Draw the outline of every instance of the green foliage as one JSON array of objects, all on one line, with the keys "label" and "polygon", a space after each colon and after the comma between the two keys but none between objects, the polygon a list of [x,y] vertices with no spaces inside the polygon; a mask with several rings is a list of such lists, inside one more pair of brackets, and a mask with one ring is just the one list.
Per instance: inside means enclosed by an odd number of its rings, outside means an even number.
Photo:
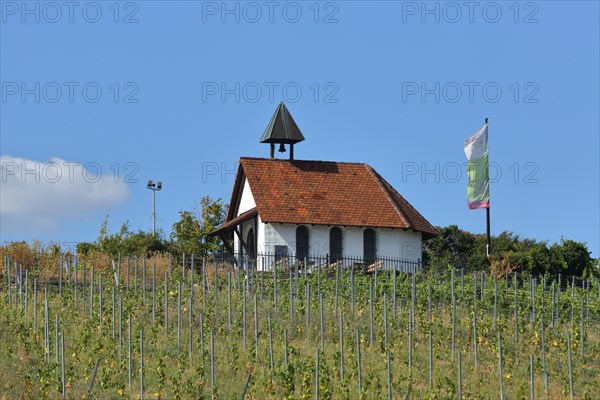
[{"label": "green foliage", "polygon": [[456,225],[449,225],[451,226],[437,228],[441,235],[424,242],[424,250],[423,254],[424,262],[431,270],[443,272],[449,265],[466,268],[467,271],[487,269],[489,265],[486,255],[486,248],[485,235],[478,235],[462,230]]},{"label": "green foliage", "polygon": [[94,243],[86,242],[81,242],[77,244],[77,253],[81,255],[86,256],[91,253],[95,251],[99,251],[99,247]]},{"label": "green foliage", "polygon": [[559,265],[560,271],[557,271],[565,275],[569,275],[582,276],[586,278],[594,276],[598,276],[598,269],[594,266],[598,264],[591,257],[586,243],[576,242],[572,240],[566,240],[561,238],[561,241],[551,246],[550,250],[554,254]]},{"label": "green foliage", "polygon": [[180,211],[180,220],[174,224],[172,229],[171,238],[173,245],[173,251],[179,255],[182,253],[193,254],[200,256],[205,256],[215,251],[223,251],[223,247],[222,240],[217,237],[209,237],[208,234],[225,221],[227,206],[223,203],[222,199],[212,200],[210,197],[206,196],[200,200],[200,210],[190,211]]},{"label": "green foliage", "polygon": [[149,232],[140,231],[136,233],[129,233],[124,239],[121,246],[121,251],[123,254],[140,255],[148,255],[157,252],[163,252],[168,250],[168,244],[164,239],[161,231],[157,232],[156,236]]},{"label": "green foliage", "polygon": [[136,255],[148,255],[154,252],[162,252],[168,250],[168,246],[161,231],[157,232],[156,236],[149,232],[139,231],[136,233],[130,231],[128,221],[124,222],[117,233],[112,234],[108,228],[108,223],[109,217],[106,216],[102,224],[97,241],[93,244],[85,244],[81,247],[87,251],[94,249],[98,249],[102,252],[109,255],[115,260],[118,256],[119,252],[123,254]]},{"label": "green foliage", "polygon": [[172,229],[171,238],[173,245],[173,249],[179,254],[184,253],[202,255],[202,239],[204,236],[201,228],[200,223],[195,214],[189,211],[180,211],[180,220],[174,224]]},{"label": "green foliage", "polygon": [[103,221],[100,230],[96,243],[102,252],[109,254],[115,258],[120,249],[120,245],[124,238],[129,232],[129,222],[127,221],[122,224],[118,233],[111,234],[108,226],[109,216],[107,215]]},{"label": "green foliage", "polygon": [[437,228],[441,235],[426,242],[432,262],[438,261],[441,264],[465,265],[467,261],[469,253],[472,249],[476,240],[476,236],[468,232],[459,229],[457,225],[451,225],[447,227]]},{"label": "green foliage", "polygon": [[[172,284],[168,305],[172,321],[169,331],[165,332],[164,319],[153,320],[151,285],[144,296],[142,287],[117,286],[111,278],[102,282],[104,329],[99,330],[99,290],[97,274],[93,294],[94,314],[89,316],[90,280],[84,286],[63,286],[62,294],[54,284],[47,289],[50,317],[58,313],[60,330],[65,332],[66,398],[140,398],[140,330],[144,330],[144,397],[156,399],[239,399],[247,378],[251,374],[247,399],[314,399],[316,394],[315,367],[319,372],[319,399],[386,399],[387,361],[379,341],[385,327],[383,294],[387,296],[390,362],[392,398],[437,399],[455,399],[458,391],[456,354],[451,351],[451,333],[454,322],[456,334],[456,351],[462,353],[462,398],[479,399],[495,398],[498,394],[498,357],[497,332],[502,336],[505,398],[526,398],[529,387],[529,355],[534,354],[536,390],[544,390],[541,349],[545,347],[549,376],[548,398],[566,398],[569,393],[566,334],[570,332],[575,398],[592,399],[600,388],[597,373],[600,363],[598,324],[600,313],[600,280],[591,280],[591,287],[575,287],[573,296],[571,290],[559,290],[556,285],[538,285],[532,300],[527,273],[517,276],[518,287],[514,293],[511,275],[510,296],[505,295],[505,280],[498,281],[499,289],[496,330],[493,275],[487,275],[482,287],[479,274],[466,274],[464,282],[454,280],[457,318],[453,319],[451,278],[447,275],[416,274],[415,321],[411,335],[412,369],[409,373],[408,323],[412,298],[412,276],[401,273],[396,280],[387,270],[378,274],[377,284],[372,274],[357,273],[352,280],[348,268],[337,279],[323,272],[320,282],[324,309],[324,351],[319,352],[319,364],[315,362],[315,351],[321,344],[318,313],[318,294],[311,296],[310,336],[306,337],[302,290],[309,282],[312,290],[318,290],[316,273],[298,277],[298,286],[283,273],[277,277],[277,298],[278,310],[274,312],[275,278],[270,272],[264,275],[232,274],[231,286],[222,283],[213,293],[213,280],[203,281],[201,271],[196,271],[193,281],[174,272],[171,283],[182,282],[182,343],[187,343],[191,331],[193,348],[189,354],[185,345],[178,348],[176,337],[177,291]],[[55,341],[54,325],[50,322],[50,360],[45,358],[43,292],[38,281],[37,328],[33,328],[33,291],[29,285],[28,308],[12,294],[9,301],[7,286],[0,284],[0,356],[5,361],[0,367],[0,393],[11,399],[52,399],[61,397],[60,365],[54,361]],[[111,293],[114,288],[123,304],[123,319],[132,321],[132,386],[128,387],[129,343],[128,323],[124,322],[122,335],[111,336]],[[244,333],[250,337],[254,321],[253,310],[244,319],[243,300],[254,294],[258,300],[259,352],[255,358],[253,339],[244,346]],[[269,369],[267,314],[272,318],[274,372]],[[361,331],[361,393],[358,387],[356,340],[354,331]],[[373,292],[375,345],[369,343],[370,285]],[[478,366],[473,365],[473,309],[477,315]],[[429,387],[429,334],[431,330],[433,351],[433,387]],[[87,394],[95,362],[101,360],[92,395]],[[194,291],[192,327],[187,317],[187,297]],[[519,341],[515,338],[513,296],[517,299]],[[164,282],[159,274],[157,284],[158,305],[162,303]],[[339,312],[344,316],[343,353],[340,348]],[[288,333],[287,368],[284,362],[285,343],[281,332],[285,326]],[[214,351],[207,346],[207,332],[215,330]],[[230,270],[221,270],[219,280],[226,283]],[[433,305],[431,322],[428,315],[429,288]],[[351,308],[350,292],[353,286],[355,294],[355,312]],[[345,374],[343,380],[338,368],[343,354]],[[546,328],[543,345],[539,333],[543,322]],[[579,315],[584,316],[584,332],[579,331]],[[203,334],[200,338],[199,315],[203,315]],[[575,306],[575,325],[571,316],[571,301]],[[215,373],[215,391],[210,382],[213,369]],[[585,299],[583,314],[578,309],[581,299]],[[231,304],[232,324],[226,318]],[[530,313],[532,304],[536,310],[535,321]],[[582,343],[585,347],[585,358],[580,351]],[[474,298],[475,280],[478,294]],[[200,354],[201,342],[206,346]]]},{"label": "green foliage", "polygon": [[587,277],[597,276],[599,269],[594,267],[597,263],[591,258],[586,243],[561,239],[561,241],[550,246],[544,241],[539,242],[533,239],[523,238],[509,231],[505,231],[491,238],[492,255],[490,260],[486,255],[486,236],[482,234],[474,234],[461,230],[457,225],[451,225],[447,227],[437,227],[441,235],[425,242],[423,256],[424,262],[430,270],[442,272],[450,265],[460,268],[464,268],[468,272],[492,269],[499,274],[515,271],[526,272],[533,275],[547,274],[552,275],[560,274]]}]

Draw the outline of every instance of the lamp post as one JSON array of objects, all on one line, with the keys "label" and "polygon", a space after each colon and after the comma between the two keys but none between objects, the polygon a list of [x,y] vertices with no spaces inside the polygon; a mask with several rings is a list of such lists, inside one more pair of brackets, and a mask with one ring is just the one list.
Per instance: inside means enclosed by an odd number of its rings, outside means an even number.
[{"label": "lamp post", "polygon": [[146,188],[152,190],[153,196],[153,210],[152,214],[153,222],[153,236],[156,236],[156,214],[155,207],[156,203],[155,198],[156,192],[161,190],[162,188],[162,182],[160,182],[160,181],[155,184],[152,180],[149,180]]}]

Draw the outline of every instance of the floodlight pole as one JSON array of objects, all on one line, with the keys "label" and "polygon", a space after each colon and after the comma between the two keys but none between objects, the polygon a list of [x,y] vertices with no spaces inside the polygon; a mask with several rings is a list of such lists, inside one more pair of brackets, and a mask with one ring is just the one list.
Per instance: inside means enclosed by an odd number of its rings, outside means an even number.
[{"label": "floodlight pole", "polygon": [[151,180],[149,180],[146,188],[152,190],[153,194],[153,202],[152,213],[153,225],[152,232],[153,236],[156,236],[156,191],[160,191],[162,188],[162,182],[155,183]]},{"label": "floodlight pole", "polygon": [[153,236],[156,236],[156,217],[155,206],[156,202],[155,200],[156,190],[152,189],[153,197],[153,210],[152,214],[153,220]]}]

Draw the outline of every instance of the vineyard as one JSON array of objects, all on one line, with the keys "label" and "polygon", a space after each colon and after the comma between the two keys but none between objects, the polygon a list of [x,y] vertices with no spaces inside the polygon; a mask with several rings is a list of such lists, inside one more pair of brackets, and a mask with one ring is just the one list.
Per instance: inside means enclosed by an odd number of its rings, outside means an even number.
[{"label": "vineyard", "polygon": [[33,266],[23,266],[5,256],[0,293],[0,399],[112,398],[151,399],[467,399],[563,399],[596,399],[600,390],[600,285],[596,278],[585,280],[561,276],[529,276],[513,273],[499,277],[481,272],[469,273],[449,267],[446,274],[413,273],[376,270],[369,272],[350,263],[283,263],[270,271],[243,270],[231,264],[189,259],[157,264],[150,259],[125,259],[102,265],[57,262],[53,274],[42,274]]}]

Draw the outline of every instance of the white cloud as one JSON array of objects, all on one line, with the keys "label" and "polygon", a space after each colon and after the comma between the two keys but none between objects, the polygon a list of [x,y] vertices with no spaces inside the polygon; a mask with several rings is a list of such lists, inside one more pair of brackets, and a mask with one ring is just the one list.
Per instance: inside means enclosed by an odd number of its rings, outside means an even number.
[{"label": "white cloud", "polygon": [[2,234],[10,234],[16,231],[34,230],[31,234],[52,230],[59,226],[61,220],[101,212],[108,213],[108,209],[127,200],[131,194],[127,184],[119,180],[117,183],[112,175],[103,174],[101,166],[96,163],[79,164],[54,157],[49,162],[45,162],[8,156],[0,156],[0,221]]}]

